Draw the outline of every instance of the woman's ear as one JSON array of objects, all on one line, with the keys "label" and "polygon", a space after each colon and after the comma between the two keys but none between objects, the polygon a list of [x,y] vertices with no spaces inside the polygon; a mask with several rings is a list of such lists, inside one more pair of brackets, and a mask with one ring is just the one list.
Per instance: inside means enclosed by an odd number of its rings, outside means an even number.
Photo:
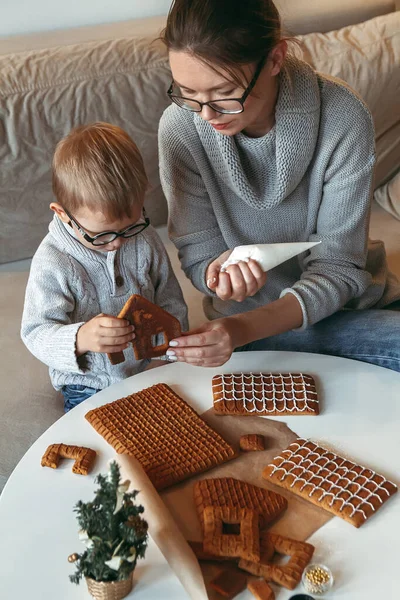
[{"label": "woman's ear", "polygon": [[285,40],[281,40],[277,45],[271,52],[270,56],[271,64],[271,76],[275,76],[279,74],[282,68],[287,52],[287,43]]},{"label": "woman's ear", "polygon": [[63,222],[68,223],[70,222],[70,218],[68,216],[65,212],[62,206],[57,202],[52,202],[49,206],[51,210],[55,212],[55,213]]}]

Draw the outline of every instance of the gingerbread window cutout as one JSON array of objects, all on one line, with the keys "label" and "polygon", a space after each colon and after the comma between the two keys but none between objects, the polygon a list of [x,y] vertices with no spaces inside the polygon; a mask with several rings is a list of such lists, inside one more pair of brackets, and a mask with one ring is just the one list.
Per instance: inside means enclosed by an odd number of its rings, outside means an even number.
[{"label": "gingerbread window cutout", "polygon": [[[314,548],[311,544],[299,541],[272,533],[265,532],[261,535],[260,542],[260,562],[254,561],[252,562],[242,558],[239,563],[239,568],[259,577],[263,577],[266,581],[272,581],[292,591],[299,584],[304,569],[309,562],[314,552]],[[285,564],[279,564],[272,562],[275,554],[282,554],[290,557],[290,560]]]},{"label": "gingerbread window cutout", "polygon": [[287,508],[287,499],[275,492],[230,477],[226,478],[201,479],[195,482],[193,489],[195,505],[200,520],[203,525],[203,515],[205,507],[210,506],[218,507],[221,506],[231,506],[252,509],[258,512],[260,517],[260,527],[264,528],[280,516]]},{"label": "gingerbread window cutout", "polygon": [[[258,561],[260,557],[259,532],[259,513],[251,509],[227,506],[219,507],[207,506],[203,512],[204,521],[203,525],[204,529],[204,533],[203,548],[206,553],[219,556],[241,557],[249,561]],[[228,529],[225,526],[240,525],[240,533],[223,533]]]},{"label": "gingerbread window cutout", "polygon": [[77,474],[88,475],[93,466],[94,461],[96,456],[96,452],[90,448],[77,446],[61,444],[53,444],[48,447],[41,460],[41,466],[48,467],[55,469],[58,467],[61,458],[73,459],[74,463],[72,467],[72,471]]},{"label": "gingerbread window cutout", "polygon": [[[130,297],[119,314],[117,318],[126,319],[135,327],[135,332],[136,336],[132,343],[136,360],[139,360],[163,356],[169,347],[169,342],[173,339],[181,335],[181,326],[178,319],[160,307],[143,297],[135,294]],[[124,362],[125,358],[123,352],[108,354],[111,363],[114,365]]]}]

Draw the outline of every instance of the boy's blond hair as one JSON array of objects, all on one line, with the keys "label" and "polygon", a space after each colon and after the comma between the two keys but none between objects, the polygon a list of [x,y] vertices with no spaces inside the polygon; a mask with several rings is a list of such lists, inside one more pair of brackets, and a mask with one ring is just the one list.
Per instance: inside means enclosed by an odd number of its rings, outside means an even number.
[{"label": "boy's blond hair", "polygon": [[85,206],[112,220],[131,216],[133,207],[143,203],[148,181],[141,155],[136,145],[127,133],[119,127],[105,122],[98,122],[75,128],[57,144],[52,163],[52,179],[53,193],[62,207],[73,213]]}]

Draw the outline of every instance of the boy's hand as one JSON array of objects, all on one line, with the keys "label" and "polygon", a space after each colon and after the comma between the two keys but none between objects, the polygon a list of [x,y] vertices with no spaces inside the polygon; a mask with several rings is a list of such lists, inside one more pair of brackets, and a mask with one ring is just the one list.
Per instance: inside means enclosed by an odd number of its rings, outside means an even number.
[{"label": "boy's hand", "polygon": [[134,328],[127,320],[117,318],[110,315],[99,314],[79,328],[76,341],[76,353],[78,357],[89,351],[103,353],[113,353],[123,351],[135,337]]}]

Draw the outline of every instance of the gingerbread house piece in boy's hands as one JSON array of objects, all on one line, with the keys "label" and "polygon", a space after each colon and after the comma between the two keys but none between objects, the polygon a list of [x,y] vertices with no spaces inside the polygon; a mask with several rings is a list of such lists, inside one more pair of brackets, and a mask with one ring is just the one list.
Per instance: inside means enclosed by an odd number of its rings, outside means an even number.
[{"label": "gingerbread house piece in boy's hands", "polygon": [[[128,300],[124,306],[118,317],[119,318],[128,320],[135,328],[135,332],[136,336],[132,343],[136,360],[158,357],[164,355],[169,347],[169,343],[172,339],[181,335],[181,326],[178,319],[160,307],[140,295],[132,295]],[[123,352],[108,354],[110,360],[112,364],[118,364],[125,361]]]}]

